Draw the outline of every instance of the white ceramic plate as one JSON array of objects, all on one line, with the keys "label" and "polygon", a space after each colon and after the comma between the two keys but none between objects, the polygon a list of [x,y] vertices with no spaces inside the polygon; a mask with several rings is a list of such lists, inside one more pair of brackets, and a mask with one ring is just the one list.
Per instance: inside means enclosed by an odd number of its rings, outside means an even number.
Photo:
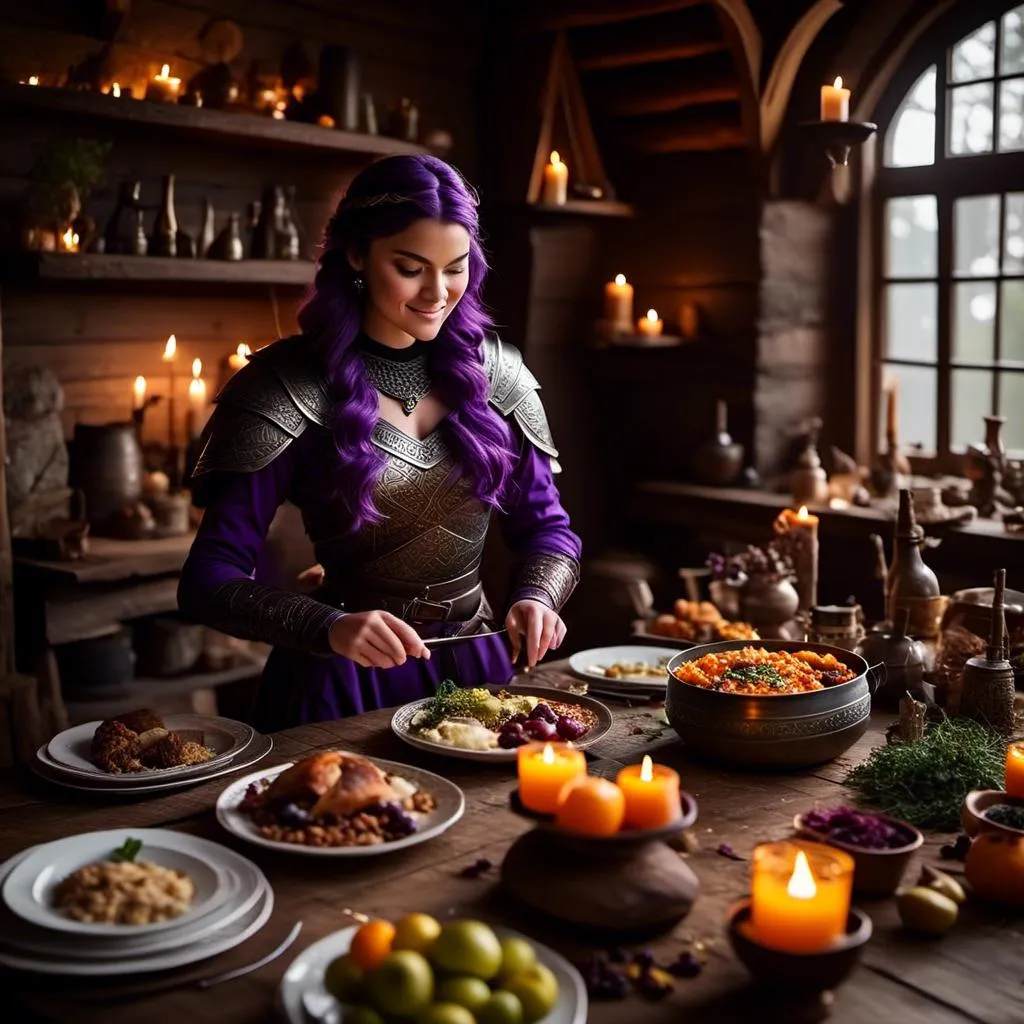
[{"label": "white ceramic plate", "polygon": [[605,675],[604,668],[617,663],[637,664],[642,663],[654,666],[666,666],[674,651],[663,648],[635,645],[620,646],[594,649],[578,652],[570,657],[570,667],[574,674],[593,683],[598,683],[606,690],[618,691],[633,688],[644,690],[666,689],[667,685],[667,667],[658,675],[625,675],[611,678]]},{"label": "white ceramic plate", "polygon": [[256,934],[270,918],[274,904],[273,891],[267,886],[253,907],[234,923],[199,941],[191,942],[172,950],[136,957],[125,956],[116,960],[78,960],[61,956],[30,955],[20,949],[0,948],[0,965],[20,970],[41,974],[92,977],[131,975],[172,969],[208,959],[234,948]]},{"label": "white ceramic plate", "polygon": [[[324,977],[328,963],[347,952],[357,927],[353,926],[331,934],[310,946],[294,959],[285,972],[278,991],[279,1005],[288,1024],[309,1024],[310,1018],[303,1005],[327,1011],[338,1008],[336,1000],[325,990]],[[498,926],[493,929],[500,939],[517,936],[527,938],[536,951],[539,962],[549,968],[556,977],[559,988],[559,998],[553,1009],[539,1024],[587,1024],[588,1001],[583,978],[571,963],[555,951],[510,929]],[[324,1012],[322,1019],[329,1019]]]},{"label": "white ceramic plate", "polygon": [[419,827],[415,833],[401,839],[369,846],[331,847],[314,847],[271,840],[262,836],[248,815],[238,809],[248,786],[263,779],[272,779],[293,765],[286,764],[254,773],[235,781],[220,794],[216,806],[217,821],[229,832],[257,845],[290,853],[323,857],[365,857],[389,853],[425,842],[447,831],[463,816],[466,800],[460,788],[442,777],[415,767],[381,759],[373,758],[374,763],[384,772],[398,776],[430,793],[435,798],[436,806],[430,813],[416,815]]},{"label": "white ceramic plate", "polygon": [[[428,704],[432,698],[424,698],[398,708],[392,717],[391,724],[392,731],[402,740],[415,748],[454,758],[488,763],[517,762],[517,749],[494,748],[487,750],[474,750],[434,742],[424,738],[413,730],[411,723],[416,714]],[[585,736],[573,742],[575,747],[584,749],[603,737],[610,729],[613,721],[610,709],[593,698],[549,687],[514,686],[508,689],[509,694],[534,696],[569,705],[574,705],[587,708],[596,715],[597,722]]]},{"label": "white ceramic plate", "polygon": [[[171,928],[185,927],[225,903],[231,895],[232,887],[220,859],[218,845],[190,835],[162,829],[135,829],[127,828],[81,834],[38,846],[9,873],[2,887],[3,901],[9,910],[24,920],[46,929],[99,939],[146,935]],[[193,881],[195,893],[189,908],[177,918],[143,925],[85,923],[70,917],[54,905],[54,893],[60,882],[79,868],[107,859],[129,838],[140,840],[143,845],[136,858],[187,874]]]},{"label": "white ceramic plate", "polygon": [[[266,878],[256,865],[227,847],[220,847],[220,856],[229,879],[229,896],[225,903],[200,918],[186,922],[184,926],[158,931],[154,934],[123,936],[119,933],[100,942],[84,942],[78,938],[28,924],[0,904],[0,948],[8,946],[47,958],[64,957],[74,960],[122,960],[169,951],[206,938],[236,922],[253,909],[268,887]],[[14,868],[38,847],[33,847],[13,857],[0,867],[0,887]]]},{"label": "white ceramic plate", "polygon": [[50,782],[72,790],[96,793],[117,798],[131,798],[138,795],[155,793],[192,786],[251,766],[264,758],[273,749],[273,739],[257,733],[254,740],[237,756],[211,769],[207,764],[205,772],[183,777],[179,775],[147,784],[124,785],[110,784],[105,777],[96,776],[90,777],[70,773],[47,756],[45,745],[39,748],[32,767],[36,774]]},{"label": "white ceramic plate", "polygon": [[93,736],[101,721],[80,724],[62,732],[49,741],[46,749],[50,759],[68,770],[114,783],[131,785],[135,781],[155,782],[167,777],[196,774],[202,770],[214,767],[241,753],[252,742],[255,732],[251,726],[230,719],[193,714],[173,714],[162,717],[168,731],[202,734],[202,742],[214,752],[214,758],[201,764],[118,774],[104,771],[93,764],[90,759]]}]

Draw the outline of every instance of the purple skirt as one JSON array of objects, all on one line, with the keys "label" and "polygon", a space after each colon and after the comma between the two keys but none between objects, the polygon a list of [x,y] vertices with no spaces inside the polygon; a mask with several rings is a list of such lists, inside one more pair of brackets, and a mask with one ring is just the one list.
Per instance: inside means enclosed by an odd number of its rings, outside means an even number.
[{"label": "purple skirt", "polygon": [[342,656],[323,658],[284,648],[274,648],[264,669],[257,697],[253,725],[262,732],[271,732],[313,722],[333,720],[381,708],[393,707],[432,695],[441,681],[449,679],[461,686],[506,685],[515,674],[507,642],[503,636],[483,636],[435,648],[429,660],[409,657],[405,664],[391,669],[364,668]]}]

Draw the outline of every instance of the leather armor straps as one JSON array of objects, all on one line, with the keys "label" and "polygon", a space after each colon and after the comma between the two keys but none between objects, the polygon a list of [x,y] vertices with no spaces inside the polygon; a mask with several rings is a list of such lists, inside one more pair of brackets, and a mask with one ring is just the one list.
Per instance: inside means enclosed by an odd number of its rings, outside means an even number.
[{"label": "leather armor straps", "polygon": [[330,627],[343,613],[337,609],[307,596],[292,593],[260,584],[246,578],[228,581],[210,595],[204,608],[193,610],[201,612],[203,622],[214,628],[238,638],[256,640],[324,657],[333,655],[329,640]]},{"label": "leather armor straps", "polygon": [[560,554],[536,554],[525,557],[516,567],[512,588],[511,603],[523,600],[537,600],[559,612],[579,582],[580,568],[576,559]]}]

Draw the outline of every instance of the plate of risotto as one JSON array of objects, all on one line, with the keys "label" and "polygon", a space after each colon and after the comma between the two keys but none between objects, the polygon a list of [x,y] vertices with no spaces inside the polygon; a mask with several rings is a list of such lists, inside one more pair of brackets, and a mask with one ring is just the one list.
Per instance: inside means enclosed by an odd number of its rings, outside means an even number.
[{"label": "plate of risotto", "polygon": [[685,661],[672,669],[673,676],[682,682],[717,692],[751,696],[777,696],[812,692],[848,682],[858,674],[832,655],[808,650],[789,651],[771,650],[751,645],[738,649],[712,652],[690,661]]}]

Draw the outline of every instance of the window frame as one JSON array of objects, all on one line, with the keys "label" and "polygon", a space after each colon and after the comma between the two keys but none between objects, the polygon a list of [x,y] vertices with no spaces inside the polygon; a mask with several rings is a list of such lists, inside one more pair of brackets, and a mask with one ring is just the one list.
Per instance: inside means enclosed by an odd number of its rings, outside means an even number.
[{"label": "window frame", "polygon": [[[947,155],[951,124],[948,90],[971,82],[951,82],[952,51],[955,44],[988,22],[996,21],[996,64],[992,78],[972,81],[1000,83],[998,64],[1003,15],[1020,6],[1020,0],[990,0],[969,10],[959,4],[919,39],[886,88],[874,116],[878,124],[876,160],[871,183],[870,238],[872,274],[870,324],[871,352],[869,389],[871,422],[869,432],[872,460],[884,441],[882,423],[884,365],[901,361],[885,359],[885,291],[888,280],[885,265],[887,237],[886,204],[889,199],[920,195],[935,195],[938,217],[936,278],[914,279],[922,283],[934,281],[937,285],[936,453],[919,455],[903,447],[917,473],[960,473],[964,453],[950,450],[952,419],[952,300],[954,285],[960,281],[1004,279],[1002,269],[991,277],[955,277],[953,273],[953,212],[955,199],[1024,192],[1024,150],[999,151],[999,89],[993,88],[993,151],[989,153]],[[923,73],[934,64],[936,71],[934,163],[911,167],[885,167],[885,141],[904,98]],[[1000,330],[1001,288],[996,288],[995,330]],[[1000,206],[1000,261],[1004,256],[1002,242],[1005,218]],[[994,388],[998,388],[999,364],[991,368]],[[979,418],[977,440],[984,438],[984,424]]]}]

